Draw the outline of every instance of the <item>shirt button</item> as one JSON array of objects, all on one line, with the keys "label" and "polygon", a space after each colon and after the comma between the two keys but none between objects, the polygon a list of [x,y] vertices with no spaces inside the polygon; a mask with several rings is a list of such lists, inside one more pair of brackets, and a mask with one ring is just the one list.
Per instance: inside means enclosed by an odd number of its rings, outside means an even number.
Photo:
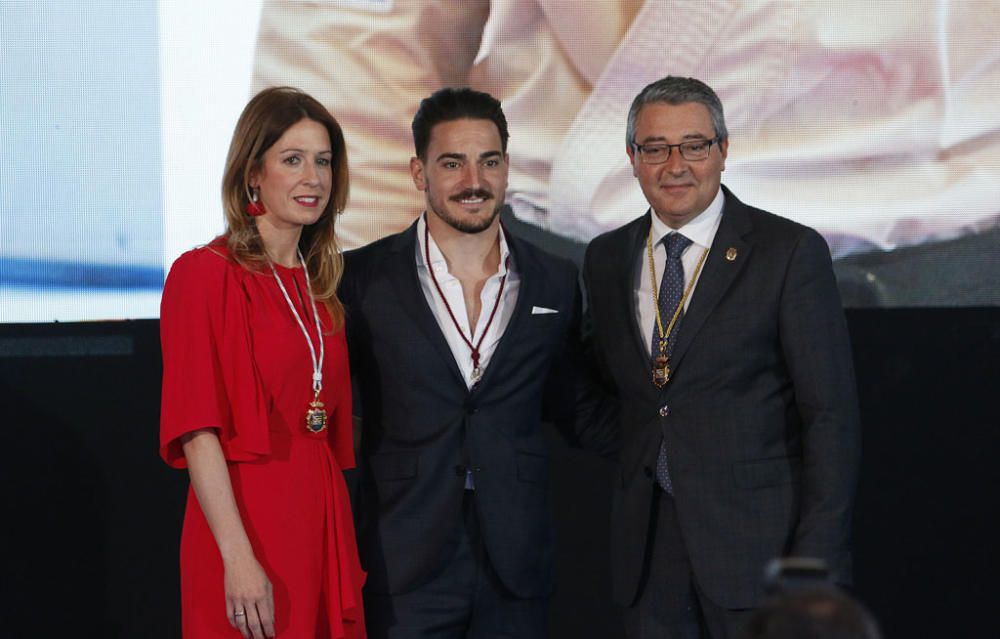
[{"label": "shirt button", "polygon": [[667,417],[670,413],[669,407],[666,405],[664,405],[660,407],[658,412],[661,417]]}]

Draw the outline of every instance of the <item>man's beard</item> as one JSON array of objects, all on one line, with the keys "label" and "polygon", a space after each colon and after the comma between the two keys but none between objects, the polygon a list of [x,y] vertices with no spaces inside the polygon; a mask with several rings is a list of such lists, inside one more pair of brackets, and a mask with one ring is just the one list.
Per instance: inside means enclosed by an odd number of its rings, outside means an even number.
[{"label": "man's beard", "polygon": [[466,234],[478,234],[490,228],[503,206],[502,202],[497,202],[490,191],[483,189],[468,189],[448,198],[449,201],[458,202],[463,199],[478,197],[484,198],[484,204],[492,198],[496,203],[492,213],[486,216],[472,216],[468,219],[455,219],[444,206],[441,211],[435,206],[432,194],[428,191],[428,200],[429,208],[442,220],[454,229]]}]

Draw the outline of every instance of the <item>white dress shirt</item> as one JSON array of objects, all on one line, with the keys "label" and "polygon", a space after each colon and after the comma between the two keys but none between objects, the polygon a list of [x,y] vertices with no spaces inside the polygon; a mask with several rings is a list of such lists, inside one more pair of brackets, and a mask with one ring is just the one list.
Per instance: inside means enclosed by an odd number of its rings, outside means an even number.
[{"label": "white dress shirt", "polygon": [[[666,252],[661,242],[669,234],[676,231],[692,241],[682,254],[685,288],[691,281],[703,252],[711,247],[721,221],[725,198],[720,188],[718,193],[705,210],[679,229],[675,230],[666,225],[655,213],[651,211],[654,264],[657,275],[657,285],[662,281],[666,260]],[[653,301],[653,289],[648,261],[648,251],[646,242],[642,242],[642,249],[637,257],[639,261],[635,286],[634,302],[637,312],[640,329],[648,353],[651,347],[653,330],[656,325],[655,309]],[[697,287],[696,279],[683,307],[686,312]],[[666,332],[670,317],[662,317],[663,327]]]},{"label": "white dress shirt", "polygon": [[[480,294],[481,310],[474,330],[470,330],[466,305],[460,281],[449,272],[446,260],[433,237],[429,235],[431,268],[444,296],[443,300],[436,289],[425,263],[425,242],[426,214],[419,218],[417,229],[417,271],[424,295],[469,389],[475,384],[472,377],[473,367],[471,349],[461,335],[468,337],[475,345],[486,331],[480,346],[480,368],[484,374],[514,311],[519,288],[520,279],[512,258],[508,264],[509,250],[503,230],[499,231],[500,259],[498,271],[487,280]],[[501,279],[507,274],[502,296],[496,301]],[[495,304],[499,304],[493,321],[486,327]],[[453,321],[444,301],[455,316]]]}]

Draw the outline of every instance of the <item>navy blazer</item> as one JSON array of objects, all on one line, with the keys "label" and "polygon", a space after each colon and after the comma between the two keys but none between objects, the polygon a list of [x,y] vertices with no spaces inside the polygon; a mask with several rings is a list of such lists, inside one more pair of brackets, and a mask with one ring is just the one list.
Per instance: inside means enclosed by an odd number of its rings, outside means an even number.
[{"label": "navy blazer", "polygon": [[[368,574],[368,591],[400,595],[421,585],[435,575],[460,533],[466,468],[474,472],[476,509],[486,550],[501,582],[518,597],[537,597],[549,594],[553,585],[553,531],[548,493],[549,453],[542,427],[543,419],[555,423],[570,438],[575,440],[574,387],[579,358],[580,295],[576,268],[568,261],[554,257],[506,231],[513,266],[521,277],[514,312],[480,383],[470,392],[421,289],[416,266],[416,223],[407,230],[346,254],[344,278],[339,292],[345,305],[351,367],[356,389],[356,413],[362,416],[362,436],[359,459],[360,481],[355,505],[360,555]],[[555,313],[533,313],[533,307],[553,309]]]},{"label": "navy blazer", "polygon": [[654,470],[661,441],[665,440],[679,521],[699,585],[712,600],[727,608],[748,608],[757,605],[765,562],[786,554],[827,559],[838,582],[850,579],[848,536],[860,454],[859,414],[847,329],[827,245],[815,230],[745,205],[724,187],[726,200],[718,231],[681,325],[671,359],[672,378],[662,390],[652,384],[647,330],[638,326],[634,297],[637,268],[650,226],[650,213],[593,240],[587,251],[584,268],[594,349],[604,379],[621,403],[622,464],[614,492],[612,531],[613,591],[618,602],[629,606],[639,594],[655,481]]}]

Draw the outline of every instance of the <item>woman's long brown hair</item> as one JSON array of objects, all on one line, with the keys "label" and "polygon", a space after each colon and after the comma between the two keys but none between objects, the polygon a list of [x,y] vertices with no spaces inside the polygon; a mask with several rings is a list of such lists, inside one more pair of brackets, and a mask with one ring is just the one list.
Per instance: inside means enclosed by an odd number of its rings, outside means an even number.
[{"label": "woman's long brown hair", "polygon": [[262,270],[268,259],[254,218],[244,211],[250,199],[250,175],[261,169],[265,152],[291,127],[304,119],[316,121],[327,129],[332,147],[332,192],[328,203],[317,222],[303,228],[299,244],[310,275],[314,298],[326,306],[331,316],[334,331],[342,326],[345,310],[335,294],[343,272],[343,259],[335,231],[336,218],[343,212],[348,196],[349,176],[345,141],[341,127],[325,107],[306,93],[290,87],[272,87],[262,91],[250,100],[237,122],[228,152],[222,186],[222,197],[226,223],[225,241],[230,257],[249,270]]}]

